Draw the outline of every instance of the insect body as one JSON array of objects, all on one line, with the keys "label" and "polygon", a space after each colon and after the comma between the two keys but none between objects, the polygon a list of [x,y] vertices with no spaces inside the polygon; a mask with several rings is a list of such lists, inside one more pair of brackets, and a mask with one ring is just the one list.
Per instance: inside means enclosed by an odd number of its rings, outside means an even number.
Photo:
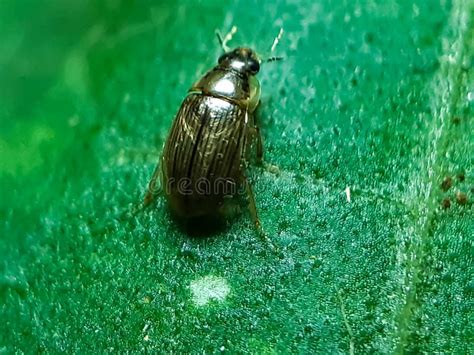
[{"label": "insect body", "polygon": [[219,216],[227,199],[234,196],[243,186],[249,199],[251,217],[258,228],[259,224],[252,189],[245,175],[246,158],[253,143],[257,144],[257,157],[261,162],[263,154],[262,143],[259,130],[255,123],[253,114],[259,102],[260,94],[260,85],[255,76],[260,70],[260,62],[254,51],[248,48],[238,48],[231,51],[227,51],[218,59],[218,64],[192,86],[178,111],[165,144],[161,159],[149,184],[149,188],[145,198],[145,205],[149,204],[157,193],[158,180],[161,179],[161,188],[167,199],[172,212],[179,217],[187,219],[205,216]]}]

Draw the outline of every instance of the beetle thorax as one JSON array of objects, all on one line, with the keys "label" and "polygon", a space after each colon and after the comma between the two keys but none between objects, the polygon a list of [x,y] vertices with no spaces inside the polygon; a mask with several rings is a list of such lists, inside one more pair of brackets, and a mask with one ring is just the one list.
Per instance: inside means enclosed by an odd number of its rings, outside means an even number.
[{"label": "beetle thorax", "polygon": [[247,75],[231,68],[222,68],[218,66],[211,70],[190,89],[191,92],[200,92],[209,95],[222,98],[232,102],[252,112],[256,109],[260,98],[260,85],[257,78],[255,76]]}]

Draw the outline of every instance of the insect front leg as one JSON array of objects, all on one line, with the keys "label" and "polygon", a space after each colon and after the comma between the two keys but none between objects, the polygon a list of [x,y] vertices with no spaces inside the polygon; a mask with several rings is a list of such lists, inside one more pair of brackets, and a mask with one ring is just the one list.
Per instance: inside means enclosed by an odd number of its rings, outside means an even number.
[{"label": "insect front leg", "polygon": [[257,120],[258,114],[253,116],[253,123],[250,129],[250,132],[252,137],[251,141],[256,143],[256,154],[257,164],[265,168],[269,172],[275,175],[280,175],[280,170],[278,166],[269,163],[264,160],[264,152],[263,141],[260,129]]},{"label": "insect front leg", "polygon": [[252,141],[256,141],[256,157],[258,165],[263,165],[263,157],[264,153],[263,148],[263,142],[260,129],[257,123],[257,115],[253,113],[252,118],[252,122],[251,129],[250,129],[252,137]]},{"label": "insect front leg", "polygon": [[258,165],[263,167],[269,172],[275,175],[280,175],[280,170],[278,166],[272,164],[267,162],[263,159],[264,155],[264,153],[263,142],[260,130],[258,126],[254,125],[251,129],[251,133],[254,141],[256,141],[256,155],[257,163]]},{"label": "insect front leg", "polygon": [[263,165],[263,145],[260,130],[257,126],[254,126],[249,128],[249,132],[250,138],[246,144],[246,152],[245,156],[247,160],[248,159],[250,158],[249,154],[251,150],[253,144],[256,144],[256,154],[257,164],[259,165]]}]

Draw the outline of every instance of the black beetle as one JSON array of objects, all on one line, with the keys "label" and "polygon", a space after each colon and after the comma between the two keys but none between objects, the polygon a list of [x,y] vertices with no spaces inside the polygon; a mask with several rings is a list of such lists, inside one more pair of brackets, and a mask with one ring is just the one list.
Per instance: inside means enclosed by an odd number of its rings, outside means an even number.
[{"label": "black beetle", "polygon": [[[161,190],[167,198],[171,211],[182,219],[221,216],[226,199],[237,194],[239,187],[244,187],[249,199],[249,206],[252,219],[258,229],[260,225],[253,192],[244,172],[250,147],[255,141],[257,158],[261,163],[263,156],[262,139],[253,114],[259,103],[260,93],[260,85],[255,76],[259,71],[261,62],[252,49],[243,47],[229,51],[225,44],[236,30],[235,26],[223,41],[218,33],[218,38],[224,51],[215,67],[208,72],[191,87],[175,118],[165,144],[163,153],[152,177],[144,201],[145,205],[149,205]],[[272,46],[272,51],[278,42],[283,32],[281,29]],[[270,61],[282,59],[276,56],[264,61]],[[161,181],[161,189],[157,181]]]}]

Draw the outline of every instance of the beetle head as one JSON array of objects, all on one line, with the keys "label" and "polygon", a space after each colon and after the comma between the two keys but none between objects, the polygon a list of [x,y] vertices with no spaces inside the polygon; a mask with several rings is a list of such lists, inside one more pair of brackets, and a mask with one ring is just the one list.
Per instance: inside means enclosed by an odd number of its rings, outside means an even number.
[{"label": "beetle head", "polygon": [[231,68],[240,72],[251,75],[255,75],[259,72],[260,68],[260,62],[256,54],[252,49],[243,47],[245,48],[237,48],[231,51],[225,53],[219,58],[218,63],[220,67],[227,68]]}]

